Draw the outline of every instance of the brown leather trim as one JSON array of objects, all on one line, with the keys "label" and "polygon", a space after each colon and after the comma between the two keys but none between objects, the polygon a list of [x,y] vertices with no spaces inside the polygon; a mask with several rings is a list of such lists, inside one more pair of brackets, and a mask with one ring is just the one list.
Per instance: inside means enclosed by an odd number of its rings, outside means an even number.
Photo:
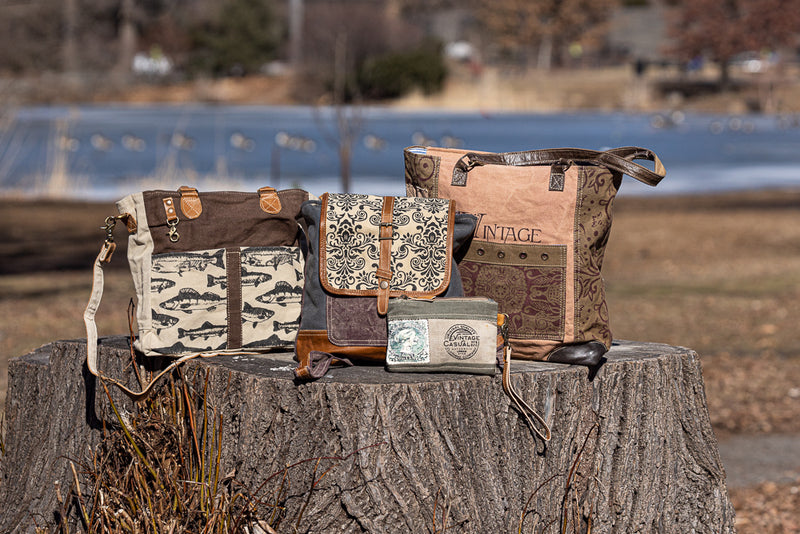
[{"label": "brown leather trim", "polygon": [[119,218],[125,222],[128,233],[131,234],[136,233],[138,227],[136,219],[131,214],[126,212],[121,214]]},{"label": "brown leather trim", "polygon": [[170,222],[177,221],[178,219],[177,212],[175,208],[175,204],[172,197],[167,197],[162,199],[162,201],[167,221]]},{"label": "brown leather trim", "polygon": [[275,214],[280,213],[282,206],[276,190],[274,188],[266,186],[261,188],[258,190],[260,206],[263,211],[270,214]]},{"label": "brown leather trim", "polygon": [[242,317],[241,313],[242,305],[241,270],[240,249],[226,249],[227,303],[227,349],[239,349],[242,345]]},{"label": "brown leather trim", "polygon": [[330,353],[334,355],[358,360],[380,362],[385,361],[386,351],[386,346],[361,346],[357,347],[349,346],[343,347],[335,345],[329,341],[327,330],[300,330],[297,335],[295,349],[296,355],[301,367],[309,365],[309,355],[311,351],[318,351]]},{"label": "brown leather trim", "polygon": [[181,195],[180,207],[181,205],[181,211],[187,219],[196,219],[202,214],[202,204],[197,189],[186,186],[182,186],[178,189]]},{"label": "brown leather trim", "polygon": [[[319,257],[318,275],[323,289],[332,294],[346,296],[378,296],[379,289],[362,290],[334,288],[329,284],[326,267],[326,218],[328,199],[328,193],[324,193],[320,198],[321,202],[321,212],[319,226],[319,241],[318,245]],[[431,297],[439,295],[445,292],[449,286],[452,271],[453,251],[453,243],[455,212],[455,202],[449,200],[448,219],[445,273],[441,285],[433,290],[425,291],[407,291],[390,289],[388,297],[398,297],[402,296],[415,297]]]},{"label": "brown leather trim", "polygon": [[377,311],[379,315],[385,315],[388,310],[389,293],[392,274],[390,267],[393,231],[393,215],[394,197],[383,197],[383,202],[379,232],[379,265],[375,275],[379,285],[377,293]]}]

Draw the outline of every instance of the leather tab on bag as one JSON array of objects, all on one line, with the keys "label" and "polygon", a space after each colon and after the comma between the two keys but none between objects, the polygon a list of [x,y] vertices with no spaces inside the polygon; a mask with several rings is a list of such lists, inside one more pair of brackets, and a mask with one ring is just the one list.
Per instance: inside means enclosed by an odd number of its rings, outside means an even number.
[{"label": "leather tab on bag", "polygon": [[175,207],[175,203],[172,197],[167,197],[162,199],[163,204],[167,220],[167,222],[174,222],[178,221],[178,217],[177,212]]},{"label": "leather tab on bag", "polygon": [[565,182],[565,171],[571,166],[571,162],[559,162],[551,165],[551,168],[549,184],[549,191],[563,191]]},{"label": "leather tab on bag", "polygon": [[451,183],[452,186],[466,187],[467,183],[468,172],[475,166],[470,159],[470,154],[466,154],[460,158],[454,167]]},{"label": "leather tab on bag", "polygon": [[202,204],[200,200],[198,192],[196,189],[186,186],[182,186],[178,189],[181,195],[181,211],[186,218],[191,219],[196,219],[202,214]]},{"label": "leather tab on bag", "polygon": [[377,306],[377,311],[379,315],[385,315],[388,310],[389,292],[390,294],[392,273],[390,269],[391,247],[394,228],[392,223],[393,219],[393,215],[394,197],[384,197],[379,230],[379,241],[380,247],[379,264],[375,274],[378,281]]},{"label": "leather tab on bag", "polygon": [[98,261],[102,263],[109,263],[113,254],[116,249],[116,243],[112,242],[105,242],[98,257]]},{"label": "leather tab on bag", "polygon": [[137,232],[138,227],[136,219],[129,213],[124,213],[118,217],[125,222],[128,233],[132,234]]},{"label": "leather tab on bag", "polygon": [[263,187],[258,190],[260,201],[260,206],[263,211],[270,214],[275,214],[280,213],[282,206],[276,190],[271,187]]}]

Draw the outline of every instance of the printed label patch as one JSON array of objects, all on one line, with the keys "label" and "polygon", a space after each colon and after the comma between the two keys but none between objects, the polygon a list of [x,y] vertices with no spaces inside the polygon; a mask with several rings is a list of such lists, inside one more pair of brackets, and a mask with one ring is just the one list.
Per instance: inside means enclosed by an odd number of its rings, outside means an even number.
[{"label": "printed label patch", "polygon": [[428,325],[426,320],[400,320],[389,322],[389,333],[387,351],[387,364],[408,363],[430,363],[430,352],[428,340]]},{"label": "printed label patch", "polygon": [[480,345],[480,336],[476,330],[468,325],[464,324],[455,324],[447,330],[443,341],[443,345],[447,353],[452,357],[459,360],[465,360],[473,357],[477,352]]}]

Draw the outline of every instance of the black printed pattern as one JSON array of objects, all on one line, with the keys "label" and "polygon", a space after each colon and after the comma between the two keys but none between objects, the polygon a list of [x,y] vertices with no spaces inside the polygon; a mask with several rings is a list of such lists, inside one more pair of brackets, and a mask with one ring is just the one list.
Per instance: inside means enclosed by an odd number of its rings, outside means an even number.
[{"label": "black printed pattern", "polygon": [[[391,290],[422,292],[438,290],[447,276],[448,256],[447,235],[449,211],[449,201],[441,199],[398,197],[394,200],[393,221],[394,226],[390,265],[393,276],[390,283]],[[326,218],[325,267],[328,284],[335,289],[374,290],[379,287],[375,275],[379,262],[380,243],[378,237],[383,200],[380,196],[331,194],[328,198]]]},{"label": "black printed pattern", "polygon": [[[227,342],[228,286],[225,249],[153,255],[150,286],[151,326],[152,335],[147,337],[150,350],[164,354],[172,354],[194,351],[215,351],[230,348]],[[286,348],[292,345],[299,324],[300,306],[303,284],[303,258],[297,247],[249,247],[241,249],[242,345],[246,348]]]}]

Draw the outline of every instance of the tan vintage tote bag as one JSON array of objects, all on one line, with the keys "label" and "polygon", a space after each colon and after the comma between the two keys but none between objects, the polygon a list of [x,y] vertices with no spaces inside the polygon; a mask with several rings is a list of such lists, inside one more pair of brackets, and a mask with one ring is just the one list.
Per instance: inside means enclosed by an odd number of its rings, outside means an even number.
[{"label": "tan vintage tote bag", "polygon": [[[473,214],[479,218],[473,238],[463,258],[458,258],[465,295],[489,297],[499,303],[500,312],[509,316],[509,334],[514,358],[595,366],[610,347],[612,340],[601,269],[612,220],[613,203],[624,173],[653,187],[665,176],[665,168],[656,154],[644,148],[624,147],[605,151],[565,148],[502,153],[492,153],[432,147],[413,146],[404,150],[407,195],[455,200],[457,211]],[[654,161],[652,170],[632,160]]]}]

